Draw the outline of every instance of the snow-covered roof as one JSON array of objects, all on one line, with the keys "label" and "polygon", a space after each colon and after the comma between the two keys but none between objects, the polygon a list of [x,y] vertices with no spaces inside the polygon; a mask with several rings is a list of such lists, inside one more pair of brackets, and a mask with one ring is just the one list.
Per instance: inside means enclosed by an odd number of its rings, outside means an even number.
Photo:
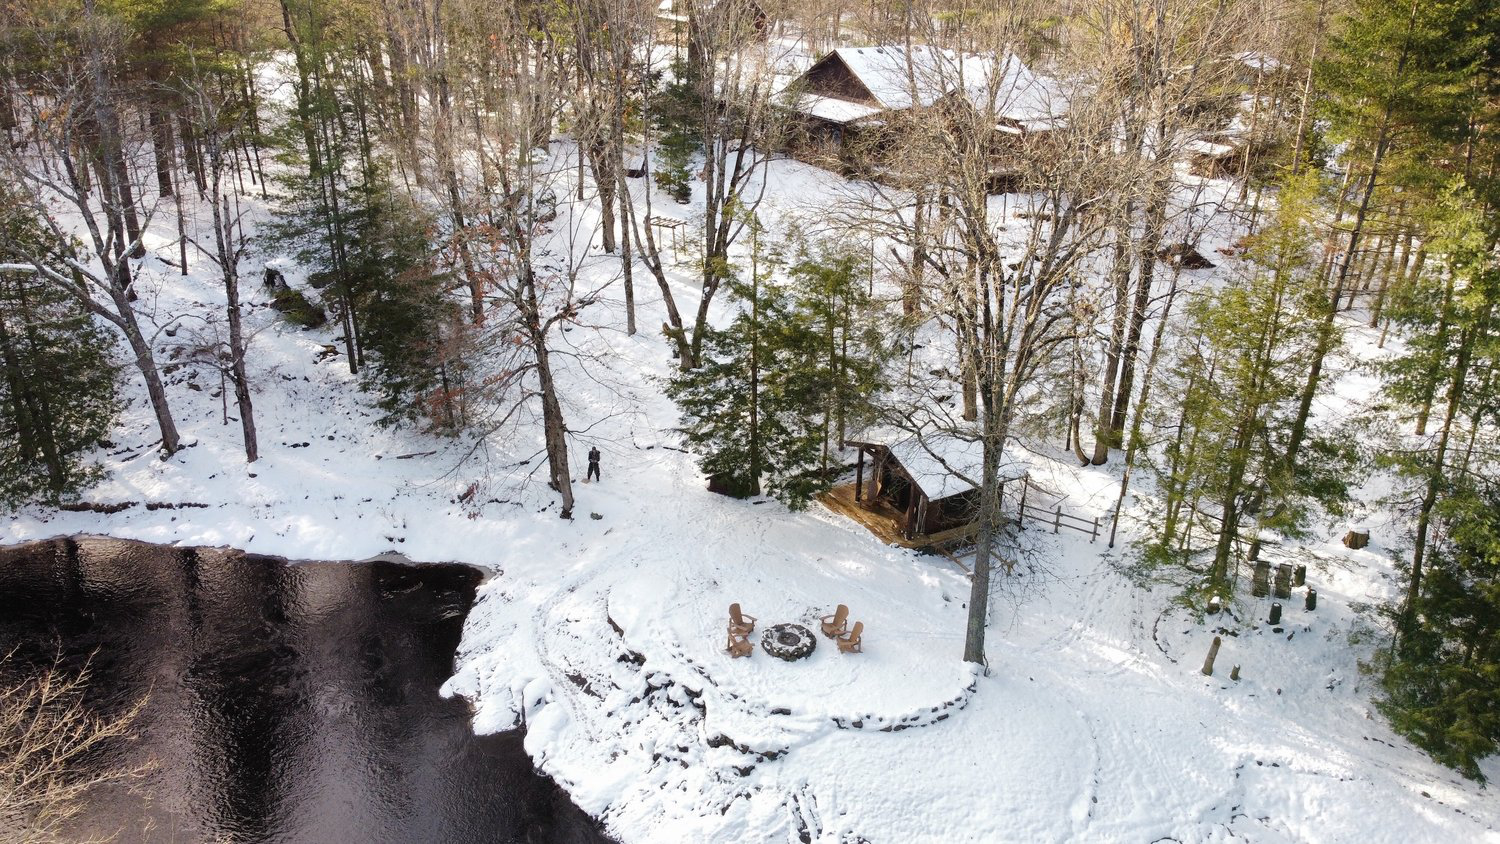
[{"label": "snow-covered roof", "polygon": [[[982,475],[983,443],[976,439],[965,439],[946,434],[926,434],[920,437],[907,431],[886,439],[883,443],[900,463],[929,500],[934,501],[974,489],[974,485],[963,479],[981,480]],[[1001,480],[1017,479],[1026,474],[1025,466],[1006,454],[1001,454],[999,476]]]},{"label": "snow-covered roof", "polygon": [[1190,153],[1217,158],[1225,157],[1236,152],[1235,148],[1229,144],[1216,143],[1205,140],[1193,140],[1184,145],[1185,150]]},{"label": "snow-covered roof", "polygon": [[[875,99],[879,107],[870,111],[911,109],[914,102],[921,107],[931,106],[944,96],[960,91],[975,106],[986,113],[992,110],[998,118],[1029,129],[1046,128],[1054,124],[1063,109],[1063,97],[1053,81],[1036,74],[1014,55],[961,54],[951,50],[919,45],[908,50],[902,45],[837,48],[830,54],[842,62]],[[853,111],[826,105],[835,98],[814,95],[797,102],[794,107],[811,115],[813,106],[828,109],[843,118],[817,116],[840,123],[867,116],[842,117]]]},{"label": "snow-covered roof", "polygon": [[792,106],[801,112],[832,123],[845,124],[881,113],[880,108],[846,100],[804,93]]},{"label": "snow-covered roof", "polygon": [[918,45],[911,48],[910,60],[905,46],[888,46],[839,48],[835,53],[885,109],[904,109],[912,106],[914,92],[917,105],[929,106],[948,93],[962,91],[975,106],[988,110],[992,99],[997,116],[1021,122],[1053,119],[1060,110],[1061,99],[1053,83],[1037,75],[1014,55],[961,54],[951,50]]}]

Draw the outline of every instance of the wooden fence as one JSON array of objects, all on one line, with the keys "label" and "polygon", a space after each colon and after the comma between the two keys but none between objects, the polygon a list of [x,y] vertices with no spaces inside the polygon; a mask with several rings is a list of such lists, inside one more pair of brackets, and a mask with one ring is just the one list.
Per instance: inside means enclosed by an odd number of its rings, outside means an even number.
[{"label": "wooden fence", "polygon": [[1096,517],[1090,519],[1064,512],[1060,504],[1048,509],[1028,501],[1030,486],[1029,476],[1023,480],[1023,490],[1017,509],[1016,522],[1018,529],[1025,529],[1029,519],[1034,526],[1046,527],[1050,525],[1054,534],[1065,528],[1089,534],[1091,543],[1095,542],[1100,534],[1100,520]]}]

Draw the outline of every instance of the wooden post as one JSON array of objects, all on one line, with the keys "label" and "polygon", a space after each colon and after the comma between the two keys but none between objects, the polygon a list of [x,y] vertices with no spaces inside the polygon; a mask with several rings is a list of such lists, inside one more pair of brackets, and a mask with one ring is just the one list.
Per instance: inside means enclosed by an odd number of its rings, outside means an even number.
[{"label": "wooden post", "polygon": [[1093,526],[1091,536],[1091,545],[1095,542],[1098,536],[1099,530],[1099,521],[1096,516],[1093,521]]},{"label": "wooden post", "polygon": [[1060,504],[1055,509],[1054,528],[1054,534],[1059,533],[1060,526],[1061,512]]},{"label": "wooden post", "polygon": [[1282,605],[1278,602],[1273,602],[1270,609],[1269,622],[1272,625],[1277,625],[1281,623]]},{"label": "wooden post", "polygon": [[1213,640],[1202,668],[1202,673],[1206,676],[1212,676],[1216,657],[1221,645],[1221,637],[1216,635]]},{"label": "wooden post", "polygon": [[1025,513],[1027,492],[1029,488],[1029,474],[1023,478],[1023,489],[1019,505],[1017,521],[1018,530],[1024,527],[1023,521]]},{"label": "wooden post", "polygon": [[1316,609],[1317,599],[1317,593],[1315,589],[1308,589],[1305,602],[1305,609],[1308,611],[1312,611]]},{"label": "wooden post", "polygon": [[909,500],[905,515],[906,535],[908,539],[914,538],[919,532],[916,523],[916,514],[919,498],[918,488],[910,480],[908,475]]},{"label": "wooden post", "polygon": [[1233,681],[1239,681],[1240,677],[1240,666],[1235,664],[1232,668],[1230,678]]},{"label": "wooden post", "polygon": [[854,500],[857,502],[861,501],[863,490],[863,476],[865,453],[864,447],[860,445],[858,454],[856,480]]}]

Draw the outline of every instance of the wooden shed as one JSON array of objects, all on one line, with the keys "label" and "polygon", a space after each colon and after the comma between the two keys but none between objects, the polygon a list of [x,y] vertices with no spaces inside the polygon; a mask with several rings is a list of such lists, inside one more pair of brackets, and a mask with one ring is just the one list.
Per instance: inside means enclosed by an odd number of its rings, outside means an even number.
[{"label": "wooden shed", "polygon": [[[982,443],[951,438],[917,438],[911,435],[886,442],[850,441],[845,445],[859,449],[851,500],[865,511],[882,513],[893,522],[901,537],[918,545],[948,534],[961,533],[976,522],[980,491],[963,478],[978,478],[981,474]],[[1002,485],[1025,478],[1024,467],[1002,457],[1001,470]]]}]

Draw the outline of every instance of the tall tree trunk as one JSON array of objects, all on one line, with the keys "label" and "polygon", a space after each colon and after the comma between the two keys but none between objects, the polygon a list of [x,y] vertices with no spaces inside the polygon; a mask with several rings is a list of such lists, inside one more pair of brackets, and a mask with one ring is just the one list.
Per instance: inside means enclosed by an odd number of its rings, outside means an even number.
[{"label": "tall tree trunk", "polygon": [[1463,400],[1474,340],[1474,331],[1470,329],[1462,332],[1457,358],[1454,365],[1443,423],[1439,433],[1432,465],[1429,469],[1423,498],[1420,505],[1406,598],[1402,609],[1400,631],[1403,636],[1413,628],[1416,602],[1420,594],[1424,572],[1423,568],[1432,511],[1435,506],[1441,485],[1445,479],[1444,467],[1453,424]]},{"label": "tall tree trunk", "polygon": [[606,144],[600,143],[591,146],[588,153],[588,159],[600,200],[602,245],[606,254],[614,254],[618,248],[616,233],[616,192],[620,181],[613,172],[621,156],[608,149]]},{"label": "tall tree trunk", "polygon": [[[216,246],[225,288],[228,323],[231,374],[247,463],[254,463],[258,458],[258,443],[250,387],[245,364],[245,343],[240,302],[238,267],[239,249],[235,246],[234,217],[230,212],[228,197],[223,196],[220,184],[222,165],[222,160],[216,162],[213,190],[215,202],[213,215],[216,232]],[[222,158],[216,151],[215,158]]]},{"label": "tall tree trunk", "polygon": [[626,179],[624,167],[618,167],[616,171],[618,182],[617,194],[619,206],[620,245],[621,267],[623,281],[627,336],[632,336],[637,332],[633,275],[633,266],[634,260],[629,220],[630,212],[630,193]]},{"label": "tall tree trunk", "polygon": [[987,371],[981,385],[986,397],[982,409],[982,465],[976,548],[967,617],[963,661],[970,663],[985,665],[985,638],[988,615],[993,549],[1003,524],[1000,496],[999,466],[1008,432],[1010,403],[1005,401],[1002,388]]},{"label": "tall tree trunk", "polygon": [[762,439],[760,435],[760,398],[759,287],[759,281],[754,253],[752,253],[752,277],[749,391],[749,420],[747,433],[749,461],[749,495],[756,496],[761,494],[760,478],[763,470],[762,449]]},{"label": "tall tree trunk", "polygon": [[1133,211],[1133,203],[1127,203],[1119,211],[1120,215],[1115,224],[1115,240],[1111,280],[1114,293],[1115,312],[1112,320],[1110,341],[1106,351],[1104,376],[1095,428],[1096,439],[1092,463],[1098,465],[1106,464],[1112,440],[1111,428],[1116,382],[1128,315],[1127,305],[1130,276],[1130,248]]},{"label": "tall tree trunk", "polygon": [[1140,394],[1128,435],[1125,440],[1125,459],[1119,492],[1112,516],[1108,547],[1113,548],[1115,544],[1123,503],[1128,493],[1134,466],[1141,444],[1141,435],[1145,415],[1148,408],[1155,370],[1159,360],[1164,334],[1177,292],[1180,271],[1174,269],[1163,309],[1155,330],[1151,350],[1147,358]]},{"label": "tall tree trunk", "polygon": [[1422,398],[1416,419],[1415,432],[1418,436],[1425,435],[1433,403],[1443,367],[1446,362],[1444,356],[1447,346],[1448,335],[1452,325],[1452,308],[1455,280],[1454,272],[1450,269],[1446,274],[1443,296],[1439,307],[1434,352],[1428,364],[1422,384]]},{"label": "tall tree trunk", "polygon": [[1120,358],[1120,372],[1110,424],[1110,443],[1119,443],[1124,430],[1129,405],[1134,388],[1134,368],[1153,283],[1158,251],[1165,229],[1168,185],[1160,185],[1145,212],[1145,226],[1138,253],[1136,291],[1131,311],[1129,327]]},{"label": "tall tree trunk", "polygon": [[1389,293],[1392,287],[1400,289],[1405,281],[1410,266],[1411,252],[1414,236],[1413,228],[1409,223],[1403,232],[1399,258],[1394,258],[1391,266],[1382,279],[1372,306],[1368,327],[1374,328],[1379,325]]},{"label": "tall tree trunk", "polygon": [[[111,286],[110,294],[117,314],[107,316],[121,329],[131,350],[137,369],[141,374],[147,388],[148,397],[161,434],[162,454],[164,459],[180,450],[180,437],[170,410],[166,393],[149,342],[143,334],[137,321],[127,293],[116,284]],[[90,309],[98,313],[104,310],[102,305],[92,305]]]},{"label": "tall tree trunk", "polygon": [[194,184],[201,199],[206,194],[207,187],[201,154],[193,131],[185,115],[179,115],[179,134],[182,146],[184,162],[194,179]]},{"label": "tall tree trunk", "polygon": [[172,143],[172,133],[169,120],[165,113],[162,105],[153,101],[150,105],[148,111],[155,161],[159,197],[175,197],[175,192],[172,178],[175,153]]},{"label": "tall tree trunk", "polygon": [[1293,175],[1301,172],[1303,153],[1305,148],[1308,121],[1313,95],[1314,69],[1316,65],[1318,51],[1321,44],[1326,9],[1328,0],[1320,0],[1310,54],[1308,58],[1308,66],[1304,77],[1294,137],[1291,166]]},{"label": "tall tree trunk", "polygon": [[110,157],[108,166],[113,172],[113,180],[118,200],[118,206],[124,219],[126,240],[129,245],[129,256],[138,259],[144,257],[146,253],[142,237],[143,232],[137,207],[118,120],[118,115],[114,113],[112,105],[107,105],[110,112],[108,119],[114,124],[113,128],[106,131],[106,135],[113,135],[113,140],[108,142],[105,153]]},{"label": "tall tree trunk", "polygon": [[525,320],[535,361],[543,413],[544,435],[548,460],[551,486],[561,495],[561,518],[571,520],[574,506],[574,498],[569,464],[567,431],[551,367],[545,328],[541,320],[534,278],[529,267],[521,269],[524,276],[522,285]]},{"label": "tall tree trunk", "polygon": [[[1289,439],[1285,461],[1287,468],[1294,471],[1321,376],[1323,364],[1333,344],[1335,323],[1341,298],[1349,277],[1351,264],[1358,251],[1359,243],[1391,140],[1393,112],[1392,94],[1387,96],[1379,121],[1368,174],[1364,184],[1348,244],[1338,268],[1330,296],[1330,305],[1318,330],[1310,368]],[[1410,52],[1410,36],[1415,26],[1420,6],[1414,1],[1407,25],[1407,33],[1394,73],[1396,81],[1403,79]]]}]

